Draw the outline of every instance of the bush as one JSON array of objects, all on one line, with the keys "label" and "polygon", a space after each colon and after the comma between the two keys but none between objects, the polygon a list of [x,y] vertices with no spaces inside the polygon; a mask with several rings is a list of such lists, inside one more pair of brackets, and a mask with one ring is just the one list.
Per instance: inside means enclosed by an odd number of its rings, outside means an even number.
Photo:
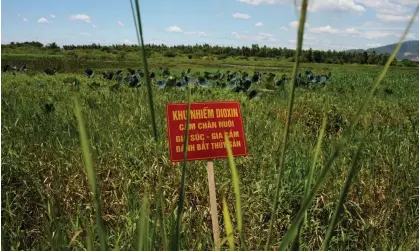
[{"label": "bush", "polygon": [[172,58],[176,57],[176,53],[172,51],[166,51],[164,54],[165,57],[172,57]]},{"label": "bush", "polygon": [[194,57],[192,55],[188,55],[188,59],[192,59]]}]

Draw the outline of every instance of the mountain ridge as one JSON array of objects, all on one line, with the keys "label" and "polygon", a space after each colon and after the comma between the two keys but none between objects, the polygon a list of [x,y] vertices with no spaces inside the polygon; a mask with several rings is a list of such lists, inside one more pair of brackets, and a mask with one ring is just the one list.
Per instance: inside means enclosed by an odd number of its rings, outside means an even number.
[{"label": "mountain ridge", "polygon": [[[411,40],[409,41],[405,41],[402,45],[396,58],[399,60],[407,59],[413,61],[419,61],[419,40]],[[346,51],[348,52],[362,52],[367,51],[365,52],[371,53],[374,51],[378,54],[387,54],[385,53],[391,54],[398,44],[396,43],[392,44],[390,44],[378,47],[365,49],[356,49]]]}]

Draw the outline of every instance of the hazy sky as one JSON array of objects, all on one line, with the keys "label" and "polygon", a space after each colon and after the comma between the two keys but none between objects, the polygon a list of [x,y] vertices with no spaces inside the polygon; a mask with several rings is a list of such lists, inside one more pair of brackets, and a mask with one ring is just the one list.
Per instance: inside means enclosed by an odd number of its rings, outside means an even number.
[{"label": "hazy sky", "polygon": [[[186,44],[204,43],[237,46],[254,44],[295,48],[298,13],[294,5],[294,0],[145,0],[141,0],[140,4],[142,16],[145,43]],[[129,0],[2,0],[1,19],[1,39],[3,44],[12,41],[39,41],[43,43],[56,42],[60,45],[67,44],[89,44],[93,43],[108,44],[124,43],[128,44],[137,43],[131,9]],[[312,0],[310,4],[306,29],[304,46],[319,49],[345,49],[374,47],[397,42],[416,6],[419,0]],[[408,40],[419,40],[419,16],[408,37]]]}]

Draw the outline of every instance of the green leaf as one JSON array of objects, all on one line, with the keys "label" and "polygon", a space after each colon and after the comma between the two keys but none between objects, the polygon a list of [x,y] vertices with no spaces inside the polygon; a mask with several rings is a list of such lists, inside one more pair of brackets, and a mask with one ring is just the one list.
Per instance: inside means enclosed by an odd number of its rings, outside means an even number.
[{"label": "green leaf", "polygon": [[225,142],[228,158],[228,160],[230,168],[232,175],[234,194],[235,193],[236,215],[238,228],[239,236],[241,241],[241,245],[243,249],[247,249],[246,248],[244,241],[245,239],[243,233],[243,224],[241,206],[241,199],[239,183],[239,178],[237,170],[232,152],[231,145],[227,132],[225,132],[224,135]]},{"label": "green leaf", "polygon": [[182,166],[181,183],[179,189],[179,195],[176,222],[171,234],[172,234],[171,249],[174,251],[179,250],[179,244],[181,228],[181,222],[183,210],[183,206],[185,190],[185,181],[187,161],[186,162],[189,137],[190,110],[191,98],[191,88],[188,87],[187,106],[187,112],[186,117],[187,115],[186,123],[185,127],[183,156],[184,160]]},{"label": "green leaf", "polygon": [[100,194],[98,188],[95,169],[94,170],[89,146],[88,139],[81,110],[81,108],[77,99],[75,99],[75,114],[78,122],[78,126],[80,134],[80,139],[82,151],[84,159],[84,162],[88,178],[90,188],[93,194],[94,203],[95,207],[96,223],[97,225],[101,251],[105,251],[108,249],[107,245],[107,241],[106,232],[102,222],[101,209],[100,198]]},{"label": "green leaf", "polygon": [[278,209],[278,199],[279,195],[282,176],[283,168],[285,160],[285,155],[287,148],[290,128],[291,122],[291,117],[293,109],[293,105],[295,93],[295,88],[297,84],[297,75],[300,61],[299,63],[300,56],[302,52],[302,48],[307,8],[308,4],[308,0],[303,0],[302,5],[298,31],[297,42],[297,46],[293,71],[292,76],[292,81],[291,90],[289,96],[289,100],[287,112],[287,117],[284,134],[281,153],[279,162],[277,182],[276,183],[276,190],[274,196],[273,209],[271,215],[271,219],[269,227],[267,241],[265,247],[265,251],[269,250],[270,243],[274,224],[276,217],[276,213]]},{"label": "green leaf", "polygon": [[235,249],[234,238],[234,234],[233,227],[230,216],[227,203],[225,197],[223,199],[223,216],[225,224],[226,231],[227,237],[226,237],[227,239],[230,251],[234,251]]},{"label": "green leaf", "polygon": [[359,145],[357,151],[353,160],[352,165],[347,178],[340,194],[339,200],[327,229],[326,235],[321,247],[321,250],[325,251],[328,250],[328,246],[330,241],[332,237],[333,231],[335,228],[339,220],[339,218],[342,213],[343,209],[343,205],[346,199],[350,186],[351,185],[354,178],[359,170],[359,168],[357,168],[357,164],[360,156],[361,149],[361,145]]}]

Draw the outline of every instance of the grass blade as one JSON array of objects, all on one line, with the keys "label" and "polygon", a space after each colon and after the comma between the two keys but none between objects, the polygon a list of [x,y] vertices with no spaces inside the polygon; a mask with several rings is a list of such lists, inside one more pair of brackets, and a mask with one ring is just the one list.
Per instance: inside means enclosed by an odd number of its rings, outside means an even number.
[{"label": "grass blade", "polygon": [[226,231],[227,237],[226,237],[227,239],[230,251],[234,251],[235,250],[234,237],[233,227],[230,216],[227,203],[225,197],[223,199],[223,216],[225,224]]},{"label": "grass blade", "polygon": [[185,190],[185,184],[186,168],[187,162],[186,160],[187,156],[189,132],[190,113],[191,97],[191,89],[188,87],[187,106],[186,123],[185,127],[183,156],[184,160],[182,165],[181,176],[181,183],[179,189],[179,195],[177,212],[177,216],[175,226],[172,230],[172,235],[171,250],[175,251],[179,249],[180,232],[182,215]]},{"label": "grass blade", "polygon": [[335,228],[341,214],[343,210],[343,205],[346,199],[351,184],[359,169],[357,166],[360,155],[361,149],[361,145],[359,145],[357,151],[353,160],[352,165],[347,178],[345,182],[344,186],[340,194],[339,200],[327,230],[326,235],[321,247],[321,250],[325,251],[328,250],[328,246],[331,238],[332,238],[332,232]]},{"label": "grass blade", "polygon": [[168,248],[168,244],[164,222],[164,203],[163,196],[162,181],[161,172],[162,172],[160,169],[158,177],[158,195],[157,212],[157,216],[161,229],[161,236],[163,243],[163,250],[165,250]]},{"label": "grass blade", "polygon": [[133,5],[132,0],[131,1],[131,6],[133,14],[134,21],[136,28],[137,37],[141,50],[141,55],[143,63],[144,71],[147,85],[147,89],[151,119],[155,142],[159,141],[158,140],[158,135],[156,122],[155,115],[153,98],[152,91],[151,82],[146,55],[145,49],[142,29],[140,9],[139,6],[139,1],[137,0],[135,2],[135,8],[136,12],[134,13],[137,15],[134,15]]},{"label": "grass blade", "polygon": [[100,195],[97,184],[95,168],[94,170],[86,131],[84,121],[81,110],[80,106],[77,99],[75,101],[75,114],[78,122],[78,126],[80,134],[80,139],[83,156],[88,179],[93,196],[95,208],[96,222],[97,225],[101,251],[107,251],[107,241],[106,232],[103,225],[102,220],[101,212]]},{"label": "grass blade", "polygon": [[271,215],[271,219],[269,227],[267,240],[265,248],[266,251],[269,249],[272,233],[273,227],[276,217],[276,212],[278,208],[278,200],[280,189],[281,180],[282,172],[285,160],[285,156],[289,135],[289,130],[291,122],[291,117],[293,108],[293,104],[295,93],[295,88],[297,81],[297,74],[299,66],[299,60],[302,50],[303,39],[307,8],[308,0],[303,0],[301,14],[299,22],[298,35],[296,55],[292,76],[292,80],[291,91],[289,95],[288,111],[281,153],[279,165],[278,170],[278,175],[274,197],[273,209]]},{"label": "grass blade", "polygon": [[91,251],[95,250],[93,248],[93,238],[90,227],[87,227],[87,251]]},{"label": "grass blade", "polygon": [[140,221],[137,228],[137,246],[136,250],[139,251],[149,250],[148,245],[148,225],[149,205],[147,195],[145,192],[141,208]]},{"label": "grass blade", "polygon": [[[303,200],[307,197],[311,188],[313,180],[314,172],[317,162],[318,156],[320,152],[322,143],[326,128],[327,122],[327,117],[328,116],[324,115],[322,124],[321,128],[317,142],[311,166],[310,165],[308,176],[306,182],[304,191]],[[298,230],[297,236],[294,241],[293,246],[293,250],[299,249],[302,228],[304,224],[304,219],[300,224]],[[305,214],[305,218],[307,218],[307,214]]]},{"label": "grass blade", "polygon": [[232,175],[234,193],[235,193],[236,214],[238,229],[239,236],[241,241],[240,240],[242,249],[247,249],[244,241],[245,239],[243,233],[243,225],[241,207],[241,199],[239,183],[239,178],[237,170],[232,152],[231,145],[227,132],[225,132],[224,135],[225,143],[227,151],[228,159],[229,164]]},{"label": "grass blade", "polygon": [[372,98],[375,91],[382,81],[387,72],[390,65],[396,56],[400,48],[403,41],[411,27],[414,21],[415,17],[419,11],[419,5],[418,5],[411,19],[398,44],[390,57],[386,63],[379,77],[373,86],[373,87],[358,109],[355,115],[350,124],[349,128],[343,132],[341,139],[336,146],[332,152],[331,156],[327,161],[324,167],[320,172],[319,177],[309,195],[301,206],[299,211],[294,219],[292,224],[283,239],[280,246],[279,250],[285,250],[288,245],[292,240],[297,232],[298,226],[315,195],[324,180],[326,175],[330,170],[335,160],[339,155],[348,140],[352,132],[360,118],[360,116],[363,111]]}]

